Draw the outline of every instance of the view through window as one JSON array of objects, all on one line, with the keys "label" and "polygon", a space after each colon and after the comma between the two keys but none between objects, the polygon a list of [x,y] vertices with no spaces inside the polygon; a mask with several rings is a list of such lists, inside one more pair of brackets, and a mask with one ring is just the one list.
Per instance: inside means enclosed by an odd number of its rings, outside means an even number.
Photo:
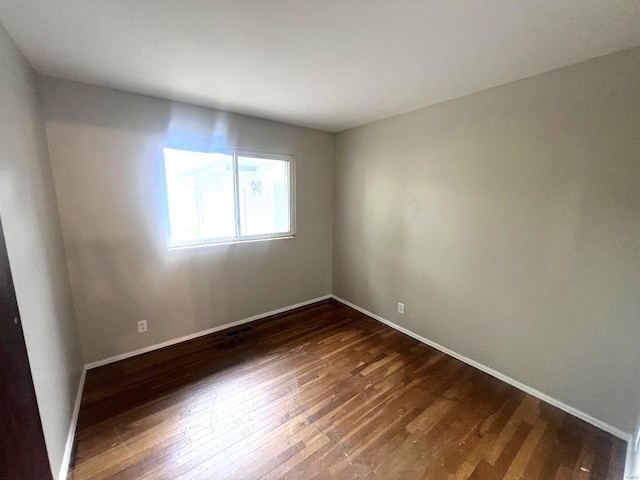
[{"label": "view through window", "polygon": [[275,238],[293,235],[292,200],[292,160],[291,156],[249,153],[243,151],[205,152],[164,148],[164,155],[167,201],[169,217],[169,247],[222,243],[255,239]]}]

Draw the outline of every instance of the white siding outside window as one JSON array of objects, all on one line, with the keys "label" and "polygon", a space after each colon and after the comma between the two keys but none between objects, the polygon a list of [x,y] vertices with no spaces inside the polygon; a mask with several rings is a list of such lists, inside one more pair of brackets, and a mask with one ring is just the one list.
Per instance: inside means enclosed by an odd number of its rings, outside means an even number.
[{"label": "white siding outside window", "polygon": [[164,166],[168,217],[167,234],[167,247],[172,248],[294,236],[294,219],[293,156],[279,155],[226,149],[214,152],[164,148]]}]

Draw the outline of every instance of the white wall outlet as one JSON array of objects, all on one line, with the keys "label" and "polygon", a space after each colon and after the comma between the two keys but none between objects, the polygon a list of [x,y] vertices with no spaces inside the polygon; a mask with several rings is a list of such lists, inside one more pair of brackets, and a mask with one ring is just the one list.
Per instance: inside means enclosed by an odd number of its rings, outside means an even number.
[{"label": "white wall outlet", "polygon": [[147,332],[147,320],[141,320],[137,322],[138,328],[138,333],[142,333]]},{"label": "white wall outlet", "polygon": [[399,301],[398,306],[398,313],[403,314],[404,314],[404,303],[400,303]]}]

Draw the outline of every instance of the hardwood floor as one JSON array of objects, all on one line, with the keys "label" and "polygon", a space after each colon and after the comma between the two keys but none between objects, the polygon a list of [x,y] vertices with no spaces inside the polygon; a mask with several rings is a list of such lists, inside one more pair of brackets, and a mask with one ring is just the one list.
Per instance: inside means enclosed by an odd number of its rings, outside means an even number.
[{"label": "hardwood floor", "polygon": [[327,478],[516,480],[622,479],[626,443],[570,415],[332,300],[252,323],[253,329],[231,337],[222,332],[88,371],[81,409],[72,479],[322,479]]}]

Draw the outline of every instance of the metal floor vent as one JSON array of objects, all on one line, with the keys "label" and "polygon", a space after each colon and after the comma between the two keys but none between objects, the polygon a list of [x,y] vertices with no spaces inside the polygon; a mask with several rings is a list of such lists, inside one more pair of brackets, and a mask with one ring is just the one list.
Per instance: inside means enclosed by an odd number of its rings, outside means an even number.
[{"label": "metal floor vent", "polygon": [[247,326],[240,329],[234,330],[226,333],[226,336],[231,337],[237,336],[242,333],[253,330],[253,327],[251,326]]}]

